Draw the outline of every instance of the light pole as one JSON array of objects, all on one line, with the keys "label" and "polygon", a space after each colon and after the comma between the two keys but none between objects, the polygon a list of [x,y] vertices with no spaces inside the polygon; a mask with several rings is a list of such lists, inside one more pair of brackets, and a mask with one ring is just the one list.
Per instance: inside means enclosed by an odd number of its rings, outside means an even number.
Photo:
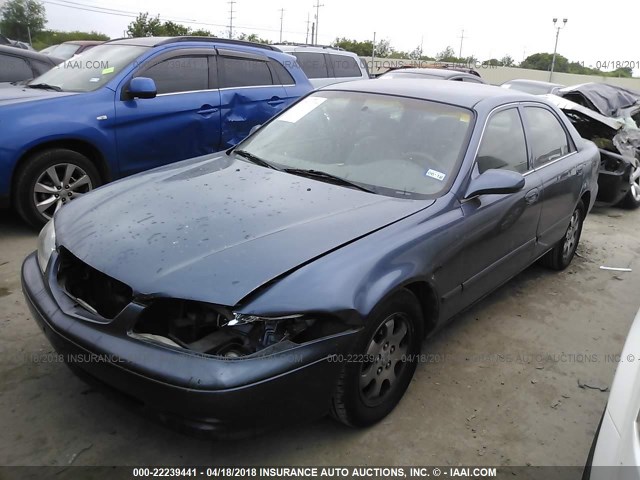
[{"label": "light pole", "polygon": [[559,33],[561,29],[565,27],[568,20],[567,18],[563,18],[563,24],[560,26],[556,26],[558,20],[557,18],[553,18],[553,22],[554,26],[556,29],[556,36],[554,50],[549,78],[549,82],[551,82],[554,70],[556,57]]}]

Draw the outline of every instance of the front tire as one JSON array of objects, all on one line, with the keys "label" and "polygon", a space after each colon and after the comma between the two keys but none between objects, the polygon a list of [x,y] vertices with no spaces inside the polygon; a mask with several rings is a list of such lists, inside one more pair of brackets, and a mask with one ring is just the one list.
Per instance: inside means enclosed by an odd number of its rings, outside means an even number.
[{"label": "front tire", "polygon": [[623,199],[620,201],[619,206],[629,209],[637,209],[640,205],[640,165],[633,169],[630,174],[630,186],[629,190]]},{"label": "front tire", "polygon": [[409,290],[401,290],[375,309],[369,317],[366,326],[357,339],[350,355],[345,358],[332,400],[331,411],[333,417],[348,426],[363,427],[376,423],[391,412],[403,396],[414,374],[423,336],[423,321],[421,308],[415,296]]},{"label": "front tire", "polygon": [[96,167],[87,157],[75,151],[61,148],[56,148],[37,153],[26,159],[17,173],[14,188],[14,202],[17,213],[28,223],[34,227],[40,228],[51,218],[58,209],[100,185],[100,176]]},{"label": "front tire", "polygon": [[583,202],[579,201],[571,217],[565,234],[561,240],[546,254],[541,259],[541,263],[547,267],[558,271],[563,270],[571,263],[578,245],[586,212]]}]

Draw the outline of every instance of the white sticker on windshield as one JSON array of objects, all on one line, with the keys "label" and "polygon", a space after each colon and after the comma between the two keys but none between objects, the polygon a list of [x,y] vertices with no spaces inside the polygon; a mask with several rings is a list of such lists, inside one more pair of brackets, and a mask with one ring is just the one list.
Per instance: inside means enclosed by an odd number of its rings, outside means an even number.
[{"label": "white sticker on windshield", "polygon": [[89,79],[89,82],[96,83],[100,81],[100,78],[98,77],[93,77]]},{"label": "white sticker on windshield", "polygon": [[319,106],[328,99],[317,96],[312,96],[304,99],[278,117],[277,120],[286,122],[295,123]]},{"label": "white sticker on windshield", "polygon": [[443,173],[432,169],[429,169],[426,173],[425,175],[436,179],[440,181],[444,180],[446,176],[447,175]]}]

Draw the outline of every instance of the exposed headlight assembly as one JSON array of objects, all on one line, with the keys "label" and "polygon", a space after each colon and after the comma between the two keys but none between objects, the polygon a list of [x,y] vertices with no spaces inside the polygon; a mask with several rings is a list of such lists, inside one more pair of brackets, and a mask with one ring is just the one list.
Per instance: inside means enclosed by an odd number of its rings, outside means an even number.
[{"label": "exposed headlight assembly", "polygon": [[266,349],[280,351],[331,333],[338,329],[344,330],[344,326],[328,319],[319,321],[317,317],[298,314],[271,317],[241,314],[227,308],[195,301],[172,299],[158,299],[145,309],[133,330],[133,334],[148,340],[205,354],[234,358],[251,355]]},{"label": "exposed headlight assembly", "polygon": [[38,263],[43,274],[45,272],[52,254],[56,248],[56,241],[54,221],[52,219],[45,225],[38,236],[37,249],[37,257]]}]

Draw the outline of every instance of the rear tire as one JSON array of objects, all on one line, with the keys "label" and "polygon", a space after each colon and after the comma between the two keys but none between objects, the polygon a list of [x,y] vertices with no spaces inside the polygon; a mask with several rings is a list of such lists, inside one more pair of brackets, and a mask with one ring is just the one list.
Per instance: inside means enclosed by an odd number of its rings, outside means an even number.
[{"label": "rear tire", "polygon": [[586,211],[583,202],[579,201],[572,215],[568,226],[564,236],[550,251],[541,258],[540,262],[544,266],[558,271],[563,270],[568,267],[573,258],[579,242]]},{"label": "rear tire", "polygon": [[87,157],[75,151],[61,148],[56,148],[39,152],[27,158],[16,174],[14,185],[14,203],[17,213],[28,223],[36,228],[41,228],[53,215],[59,208],[100,185],[101,181],[98,169]]},{"label": "rear tire", "polygon": [[334,418],[348,426],[363,427],[376,423],[391,412],[403,396],[414,374],[423,336],[423,321],[421,308],[415,296],[409,290],[401,290],[383,303],[377,306],[368,318],[365,328],[359,335],[351,352],[344,360],[337,385],[332,398],[331,413]]}]

